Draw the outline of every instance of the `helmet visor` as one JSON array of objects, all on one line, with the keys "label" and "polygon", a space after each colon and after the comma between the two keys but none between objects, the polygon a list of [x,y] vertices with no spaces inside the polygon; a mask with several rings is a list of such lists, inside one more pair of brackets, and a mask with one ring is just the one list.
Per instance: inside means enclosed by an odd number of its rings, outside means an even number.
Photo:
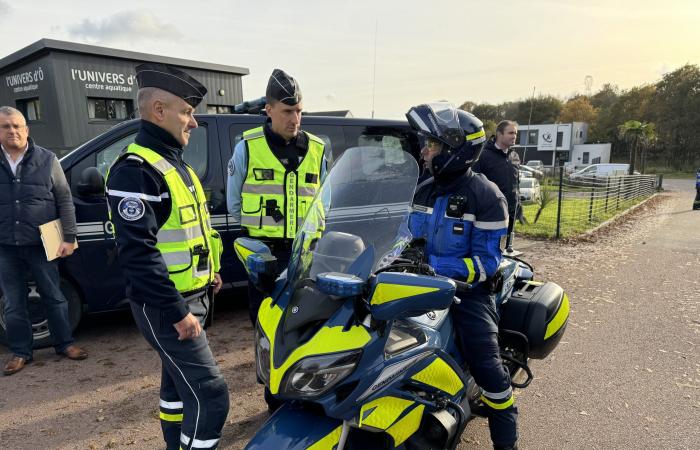
[{"label": "helmet visor", "polygon": [[464,133],[459,123],[455,107],[449,103],[441,102],[421,105],[411,108],[406,115],[410,125],[420,133],[433,138],[437,139],[455,149],[464,143]]}]

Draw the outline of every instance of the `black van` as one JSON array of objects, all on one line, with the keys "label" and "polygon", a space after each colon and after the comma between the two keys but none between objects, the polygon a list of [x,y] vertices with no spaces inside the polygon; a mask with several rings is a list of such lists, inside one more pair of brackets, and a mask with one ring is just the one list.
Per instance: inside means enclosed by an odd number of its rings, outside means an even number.
[{"label": "black van", "polygon": [[[68,301],[71,325],[74,329],[84,314],[106,312],[128,308],[124,280],[118,262],[111,224],[108,220],[103,178],[112,162],[135,138],[138,128],[138,119],[122,123],[79,147],[60,160],[70,185],[76,210],[79,249],[70,257],[60,260],[61,287]],[[240,235],[240,225],[227,214],[225,190],[227,164],[244,131],[262,124],[266,118],[259,114],[197,115],[199,127],[193,130],[184,157],[200,177],[207,195],[213,226],[222,236],[225,248],[222,258],[221,274],[226,289],[247,285],[246,273],[233,252],[233,240]],[[325,141],[334,160],[347,148],[357,146],[376,146],[400,148],[418,157],[419,147],[417,136],[404,121],[311,116],[303,116],[302,129],[317,135]],[[50,334],[36,288],[30,287],[29,305],[34,335],[34,347],[51,346]],[[2,309],[3,298],[0,296],[0,339],[4,339],[6,326]],[[98,177],[92,168],[96,168],[102,177]]]}]

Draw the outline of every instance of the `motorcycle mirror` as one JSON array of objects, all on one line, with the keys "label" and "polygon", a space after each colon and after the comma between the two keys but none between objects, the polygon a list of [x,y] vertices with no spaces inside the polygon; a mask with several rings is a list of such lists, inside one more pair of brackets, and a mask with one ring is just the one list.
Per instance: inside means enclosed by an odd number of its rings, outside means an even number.
[{"label": "motorcycle mirror", "polygon": [[250,273],[247,263],[247,257],[255,253],[260,254],[267,254],[271,255],[270,249],[262,242],[258,240],[244,237],[240,237],[234,240],[234,250],[238,258],[248,273]]},{"label": "motorcycle mirror", "polygon": [[454,300],[456,289],[454,283],[447,278],[418,275],[406,273],[381,272],[372,281],[372,286],[369,298],[370,314],[377,320],[387,321],[401,318],[418,316],[434,310],[448,309]]}]

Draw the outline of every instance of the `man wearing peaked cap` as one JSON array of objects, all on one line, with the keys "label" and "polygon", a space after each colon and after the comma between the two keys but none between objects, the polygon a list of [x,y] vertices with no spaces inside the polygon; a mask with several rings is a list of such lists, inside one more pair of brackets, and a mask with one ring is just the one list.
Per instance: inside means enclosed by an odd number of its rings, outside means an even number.
[{"label": "man wearing peaked cap", "polygon": [[140,89],[151,87],[161,89],[171,93],[181,98],[187,103],[195,108],[200,103],[207,92],[206,88],[194,78],[182,71],[164,64],[150,63],[145,63],[136,67],[136,76],[138,85]]},{"label": "man wearing peaked cap", "polygon": [[[302,94],[297,81],[281,69],[274,69],[267,83],[265,112],[268,118],[264,125],[244,132],[243,138],[236,146],[228,166],[227,197],[228,211],[250,237],[263,240],[277,258],[279,270],[283,270],[288,263],[292,241],[327,171],[327,161],[324,141],[310,133],[301,131]],[[254,326],[263,296],[249,281],[248,291],[250,319]],[[271,409],[275,409],[274,400],[267,391],[266,398]]]},{"label": "man wearing peaked cap", "polygon": [[119,260],[126,278],[127,294],[136,323],[149,344],[158,352],[162,362],[160,398],[160,420],[167,449],[217,448],[229,407],[228,388],[214,359],[202,327],[214,295],[221,287],[222,281],[218,273],[222,248],[219,235],[211,226],[204,190],[194,170],[182,160],[183,151],[189,140],[191,130],[198,126],[192,113],[208,91],[201,83],[181,70],[161,64],[146,63],[135,68],[139,88],[137,100],[141,118],[140,128],[135,140],[115,162],[108,173],[107,186],[109,213],[113,225]]}]

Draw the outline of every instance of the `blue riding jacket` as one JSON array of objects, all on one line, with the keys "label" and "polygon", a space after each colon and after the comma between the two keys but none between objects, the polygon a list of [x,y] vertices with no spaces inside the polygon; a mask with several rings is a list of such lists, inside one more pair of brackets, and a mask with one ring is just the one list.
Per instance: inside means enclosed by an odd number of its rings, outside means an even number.
[{"label": "blue riding jacket", "polygon": [[475,284],[484,281],[495,274],[500,264],[502,256],[502,245],[507,234],[508,216],[506,199],[497,186],[483,175],[468,170],[466,173],[436,182],[433,177],[419,184],[414,199],[413,211],[409,219],[409,227],[413,237],[426,239],[426,253],[430,264],[438,274]]}]

